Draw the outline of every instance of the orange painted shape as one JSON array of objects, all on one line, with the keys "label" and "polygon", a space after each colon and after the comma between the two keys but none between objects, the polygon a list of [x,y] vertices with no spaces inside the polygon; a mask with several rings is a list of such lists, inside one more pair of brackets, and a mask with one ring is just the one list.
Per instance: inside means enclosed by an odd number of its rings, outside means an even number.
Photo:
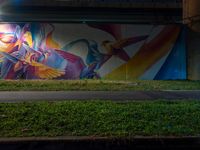
[{"label": "orange painted shape", "polygon": [[56,49],[60,49],[60,45],[55,41],[53,39],[53,31],[49,32],[51,33],[48,33],[46,40],[46,43],[47,47]]}]

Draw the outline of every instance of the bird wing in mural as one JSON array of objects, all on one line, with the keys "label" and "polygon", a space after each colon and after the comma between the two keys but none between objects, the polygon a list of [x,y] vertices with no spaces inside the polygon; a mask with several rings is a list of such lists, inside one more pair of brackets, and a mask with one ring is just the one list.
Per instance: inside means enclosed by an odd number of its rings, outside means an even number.
[{"label": "bird wing in mural", "polygon": [[[11,55],[11,54],[4,52],[0,52],[1,55],[9,60],[15,64],[14,66],[14,70],[15,72],[21,69],[22,69],[23,66],[21,61],[19,61],[21,60],[16,57]],[[3,58],[2,60],[4,61]]]},{"label": "bird wing in mural", "polygon": [[33,60],[34,61],[24,61],[27,63],[31,66],[35,67],[35,75],[42,79],[51,79],[59,77],[65,74],[65,71],[56,69],[48,66],[41,63],[39,63]]},{"label": "bird wing in mural", "polygon": [[41,78],[42,79],[51,79],[61,76],[65,74],[65,71],[63,71],[56,69],[53,68],[37,62],[36,61],[32,61],[30,65],[36,67],[35,74],[37,76]]},{"label": "bird wing in mural", "polygon": [[13,62],[13,63],[17,63],[19,60],[19,59],[15,57],[8,53],[1,51],[0,50],[0,55],[4,56],[5,57],[9,60]]},{"label": "bird wing in mural", "polygon": [[5,52],[1,52],[0,50],[0,54],[7,58],[7,59],[11,61],[17,65],[18,65],[18,62],[24,62],[31,66],[35,67],[35,75],[43,79],[50,79],[58,77],[65,74],[65,71],[59,70],[53,68],[37,62],[35,61],[31,61],[31,62],[26,60],[22,60],[15,57],[10,54],[9,54]]}]

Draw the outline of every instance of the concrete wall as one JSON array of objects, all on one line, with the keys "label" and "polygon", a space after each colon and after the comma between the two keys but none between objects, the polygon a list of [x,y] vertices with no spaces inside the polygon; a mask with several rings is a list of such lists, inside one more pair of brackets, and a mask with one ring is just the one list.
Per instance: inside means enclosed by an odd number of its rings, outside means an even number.
[{"label": "concrete wall", "polygon": [[72,79],[95,78],[104,78],[114,80],[118,79],[122,80],[141,79],[157,80],[176,79],[186,79],[186,66],[185,31],[182,25],[160,25],[156,26],[152,25],[109,24],[64,24],[16,23],[11,24],[0,24],[0,59],[1,79]]},{"label": "concrete wall", "polygon": [[199,10],[200,6],[200,1],[198,0],[183,0],[183,14],[184,22],[193,30],[197,32],[200,32],[200,8]]},{"label": "concrete wall", "polygon": [[194,31],[190,29],[188,29],[187,45],[188,57],[188,79],[193,80],[200,80],[200,33]]},{"label": "concrete wall", "polygon": [[188,64],[187,68],[188,72],[188,79],[195,80],[200,80],[200,8],[200,1],[198,0],[183,0],[183,17],[184,23],[188,26],[187,45],[187,49],[188,55],[187,60],[188,60],[187,64]]}]

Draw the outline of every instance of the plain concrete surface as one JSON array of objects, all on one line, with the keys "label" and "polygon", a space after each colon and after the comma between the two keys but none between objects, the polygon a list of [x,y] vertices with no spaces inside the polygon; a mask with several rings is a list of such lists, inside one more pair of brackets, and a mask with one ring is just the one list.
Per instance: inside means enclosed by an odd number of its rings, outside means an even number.
[{"label": "plain concrete surface", "polygon": [[14,91],[10,92],[6,91],[4,92],[0,92],[0,102],[15,102],[46,101],[54,101],[75,100],[105,100],[122,101],[127,102],[125,101],[142,100],[156,100],[160,99],[175,100],[189,100],[193,99],[200,100],[200,91],[198,90],[196,91]]}]

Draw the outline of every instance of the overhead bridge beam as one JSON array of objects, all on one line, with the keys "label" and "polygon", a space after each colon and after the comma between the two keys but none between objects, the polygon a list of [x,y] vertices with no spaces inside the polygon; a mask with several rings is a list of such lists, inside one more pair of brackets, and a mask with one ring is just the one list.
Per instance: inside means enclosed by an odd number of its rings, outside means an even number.
[{"label": "overhead bridge beam", "polygon": [[135,9],[127,8],[92,8],[82,7],[84,8],[76,7],[58,7],[32,6],[20,7],[4,7],[2,10],[1,8],[0,19],[1,22],[66,22],[83,23],[92,22],[125,23],[140,23],[159,24],[180,23],[182,16],[182,9],[180,8],[153,9],[149,8],[133,8]]}]

